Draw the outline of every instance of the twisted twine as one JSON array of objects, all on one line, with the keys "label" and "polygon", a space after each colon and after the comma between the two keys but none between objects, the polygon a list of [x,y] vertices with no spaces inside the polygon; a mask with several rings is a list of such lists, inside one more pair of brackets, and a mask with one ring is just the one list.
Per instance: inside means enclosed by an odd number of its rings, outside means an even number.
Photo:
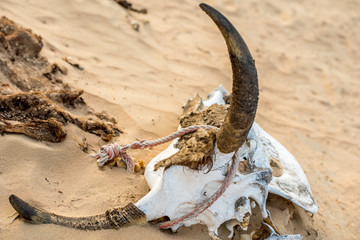
[{"label": "twisted twine", "polygon": [[100,148],[97,154],[92,154],[91,156],[96,158],[99,167],[101,167],[109,161],[118,157],[120,157],[126,163],[127,167],[127,172],[130,173],[134,172],[134,168],[135,164],[131,156],[126,153],[127,149],[143,149],[159,145],[172,140],[176,138],[184,135],[188,133],[193,132],[201,128],[209,130],[212,129],[217,129],[217,127],[208,125],[196,125],[181,129],[180,130],[165,137],[154,140],[146,140],[136,141],[132,143],[119,146],[117,143],[105,145]]},{"label": "twisted twine", "polygon": [[[134,162],[130,155],[127,154],[126,150],[131,149],[143,149],[159,145],[172,140],[176,138],[184,135],[188,133],[196,131],[201,128],[209,130],[212,129],[219,129],[213,126],[207,125],[194,125],[180,130],[165,137],[154,140],[146,140],[136,141],[132,143],[119,146],[117,143],[105,145],[100,148],[97,154],[91,155],[96,158],[98,163],[98,166],[102,167],[107,162],[120,156],[122,160],[126,163],[127,167],[127,172],[130,173],[134,172]],[[230,184],[235,173],[239,165],[239,160],[235,153],[232,159],[232,164],[229,172],[221,186],[212,196],[201,203],[191,212],[179,218],[163,223],[159,227],[163,229],[169,228],[183,221],[191,219],[197,216],[203,212],[207,209],[223,194]]]}]

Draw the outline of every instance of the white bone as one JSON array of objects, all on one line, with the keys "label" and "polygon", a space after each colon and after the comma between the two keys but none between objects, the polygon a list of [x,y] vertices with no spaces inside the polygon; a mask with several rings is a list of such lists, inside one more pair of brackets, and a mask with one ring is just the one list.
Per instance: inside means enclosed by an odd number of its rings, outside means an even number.
[{"label": "white bone", "polygon": [[303,238],[303,236],[298,234],[292,235],[283,235],[281,236],[275,232],[273,228],[269,225],[265,223],[262,223],[270,229],[271,233],[270,236],[265,240],[302,240]]},{"label": "white bone", "polygon": [[[171,227],[174,232],[182,225],[189,226],[200,223],[206,225],[212,238],[217,240],[217,231],[220,225],[226,222],[230,232],[230,237],[233,233],[230,228],[244,221],[245,214],[251,214],[252,208],[250,198],[258,204],[265,219],[268,215],[266,208],[266,202],[268,191],[286,198],[310,212],[315,213],[318,208],[312,195],[308,181],[302,169],[293,156],[279,143],[262,129],[258,124],[254,123],[248,135],[248,144],[243,144],[236,153],[241,160],[245,156],[253,166],[254,172],[244,175],[237,171],[230,185],[220,198],[201,214]],[[177,140],[173,140],[169,147],[150,161],[145,170],[145,177],[151,190],[148,194],[135,204],[141,210],[145,213],[149,221],[165,216],[174,219],[185,215],[210,196],[221,186],[226,171],[234,153],[223,154],[215,147],[213,159],[215,159],[211,172],[206,169],[198,171],[192,170],[186,167],[175,165],[165,170],[163,166],[154,172],[155,164],[173,155],[179,151],[175,147]],[[208,101],[203,101],[204,106],[216,103],[224,104],[222,100],[227,91],[221,86],[210,94]],[[279,177],[273,177],[269,185],[266,178],[271,177],[270,161],[272,157],[279,160],[283,167],[283,174]],[[272,235],[271,239],[290,239],[277,235]],[[291,235],[298,239],[298,235]],[[238,199],[242,200],[239,206]]]}]

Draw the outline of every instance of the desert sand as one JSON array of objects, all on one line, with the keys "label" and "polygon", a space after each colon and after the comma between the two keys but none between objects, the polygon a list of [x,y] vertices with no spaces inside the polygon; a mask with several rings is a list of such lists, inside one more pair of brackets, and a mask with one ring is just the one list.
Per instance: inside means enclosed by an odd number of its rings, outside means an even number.
[{"label": "desert sand", "polygon": [[[227,1],[206,1],[223,13],[235,26],[245,39],[256,62],[259,77],[260,99],[256,121],[295,156],[307,175],[315,198],[319,206],[319,212],[313,216],[279,198],[278,208],[273,210],[273,218],[282,233],[301,233],[308,239],[359,239],[360,233],[360,159],[360,68],[358,62],[360,58],[360,4],[357,0],[279,1]],[[224,40],[211,20],[198,7],[199,1],[132,1],[135,7],[148,9],[148,14],[129,12],[111,0],[86,1],[82,0],[2,0],[0,4],[1,14],[42,36],[44,44],[41,55],[66,67],[69,73],[62,80],[74,89],[82,89],[84,101],[96,111],[106,113],[117,120],[117,125],[124,133],[112,140],[124,144],[139,139],[153,139],[168,135],[177,129],[183,104],[197,93],[205,99],[208,93],[221,84],[227,89],[231,90],[231,70]],[[143,175],[139,173],[128,175],[123,168],[98,167],[95,160],[81,150],[79,144],[85,136],[92,153],[105,143],[97,136],[83,131],[70,123],[65,126],[68,135],[62,143],[51,143],[35,140],[23,135],[6,134],[0,138],[0,239],[208,239],[206,228],[202,226],[182,228],[175,234],[162,233],[154,226],[134,226],[121,229],[87,232],[51,225],[29,225],[18,219],[12,223],[15,211],[8,202],[9,195],[13,193],[50,211],[69,216],[81,216],[101,213],[113,207],[136,201],[146,194],[149,190]],[[148,162],[167,146],[163,145],[152,149],[130,151],[134,158]],[[65,56],[84,67],[82,72],[64,61]],[[139,24],[139,32],[133,29],[133,23]],[[84,114],[73,108],[73,114]]]}]

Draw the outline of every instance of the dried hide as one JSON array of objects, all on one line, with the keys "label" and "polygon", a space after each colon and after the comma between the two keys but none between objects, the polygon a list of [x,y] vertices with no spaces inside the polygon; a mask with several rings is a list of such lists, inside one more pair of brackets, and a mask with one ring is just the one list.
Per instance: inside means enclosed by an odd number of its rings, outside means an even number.
[{"label": "dried hide", "polygon": [[67,69],[56,63],[50,64],[45,57],[40,56],[40,52],[43,46],[41,37],[33,33],[30,29],[26,29],[18,25],[5,17],[0,18],[0,133],[18,133],[26,135],[35,139],[53,142],[60,142],[65,138],[66,132],[63,126],[67,123],[72,123],[83,130],[100,136],[103,140],[107,141],[111,140],[114,135],[118,135],[120,131],[115,127],[113,123],[105,123],[101,121],[94,121],[81,117],[73,115],[64,108],[87,108],[88,112],[93,113],[86,105],[81,97],[83,90],[72,91],[68,85],[63,83],[62,79],[67,73]]},{"label": "dried hide", "polygon": [[[207,225],[210,236],[217,235],[217,230],[224,222],[231,232],[236,224],[246,231],[253,208],[252,200],[256,202],[260,208],[264,219],[269,218],[266,209],[266,200],[269,192],[288,199],[311,213],[317,213],[318,207],[312,195],[308,181],[302,169],[296,160],[282,145],[263,130],[258,124],[254,123],[249,133],[247,141],[236,153],[240,159],[243,159],[231,185],[217,201],[205,211],[195,218],[172,227],[173,232],[181,225],[188,226],[199,223]],[[213,193],[219,188],[231,162],[231,154],[223,154],[216,149],[211,157],[215,160],[209,173],[206,168],[201,171],[190,170],[178,165],[174,165],[168,169],[162,168],[156,169],[155,166],[164,161],[171,159],[182,151],[177,148],[178,138],[165,150],[153,159],[148,165],[145,171],[145,176],[151,190],[149,194],[135,204],[141,209],[145,209],[148,219],[155,219],[162,216],[168,216],[172,219],[182,216]],[[222,103],[225,96],[221,94],[221,87],[214,91],[215,96],[206,101]],[[273,168],[270,164],[275,161],[279,163],[276,168],[282,167],[282,172],[281,176],[273,176]],[[279,237],[270,239],[292,239],[284,238]],[[176,192],[172,189],[183,189]],[[246,170],[242,168],[246,165]],[[240,199],[242,204],[238,204]],[[301,239],[298,235],[296,239]]]}]

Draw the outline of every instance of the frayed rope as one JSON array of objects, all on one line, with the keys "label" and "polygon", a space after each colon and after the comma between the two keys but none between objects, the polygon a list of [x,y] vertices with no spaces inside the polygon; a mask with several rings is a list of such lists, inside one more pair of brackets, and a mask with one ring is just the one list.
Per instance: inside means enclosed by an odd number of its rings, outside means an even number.
[{"label": "frayed rope", "polygon": [[[213,126],[207,125],[197,125],[184,128],[166,137],[161,138],[154,140],[145,140],[133,142],[133,143],[120,146],[116,143],[102,146],[97,154],[91,155],[96,158],[99,166],[102,167],[104,164],[113,159],[120,156],[122,160],[126,163],[127,167],[127,172],[131,174],[134,170],[134,162],[130,155],[129,156],[126,152],[127,149],[142,149],[151,147],[159,145],[163,143],[167,142],[191,132],[193,132],[201,128],[210,130],[211,129],[219,129]],[[224,192],[227,189],[231,182],[239,165],[240,160],[237,157],[235,153],[232,159],[232,164],[229,173],[226,177],[220,188],[209,198],[198,205],[194,210],[183,216],[179,218],[160,224],[160,229],[165,229],[170,228],[186,220],[192,219],[200,214],[210,207]]]},{"label": "frayed rope", "polygon": [[118,157],[119,157],[126,163],[127,167],[127,173],[133,173],[135,164],[133,160],[130,155],[128,155],[126,151],[129,149],[143,149],[159,145],[172,140],[178,137],[180,137],[188,133],[196,131],[201,128],[210,130],[211,129],[218,129],[217,127],[208,125],[195,125],[186,128],[180,129],[180,130],[165,137],[154,140],[143,140],[134,142],[130,144],[126,144],[120,146],[116,143],[102,146],[96,154],[92,154],[91,156],[97,159],[98,166],[101,167],[109,161]]}]

